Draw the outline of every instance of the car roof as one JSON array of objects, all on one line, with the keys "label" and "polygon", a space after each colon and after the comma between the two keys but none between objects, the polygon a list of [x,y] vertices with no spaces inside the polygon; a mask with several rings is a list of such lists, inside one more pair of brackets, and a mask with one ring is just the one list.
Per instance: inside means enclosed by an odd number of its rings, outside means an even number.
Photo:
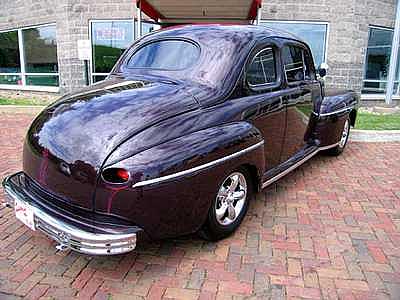
[{"label": "car roof", "polygon": [[[253,48],[258,42],[268,38],[274,38],[274,37],[301,41],[293,35],[289,33],[262,26],[251,25],[201,24],[197,25],[182,25],[165,28],[151,33],[144,36],[131,46],[131,49],[126,52],[116,69],[119,72],[137,76],[138,74],[146,76],[163,76],[189,84],[191,88],[200,87],[204,90],[212,90],[215,96],[205,100],[198,96],[199,101],[204,103],[208,101],[213,103],[225,98],[232,90],[242,72],[243,67]],[[181,70],[172,71],[144,69],[129,69],[126,65],[131,55],[139,48],[149,43],[165,39],[188,39],[198,44],[201,48],[200,55],[196,63],[192,67]]]},{"label": "car roof", "polygon": [[237,39],[241,37],[243,38],[257,40],[270,37],[276,37],[290,39],[302,42],[302,40],[290,33],[285,31],[279,30],[265,26],[249,25],[223,24],[191,24],[189,25],[180,25],[168,27],[148,35],[149,38],[168,38],[177,37],[188,38],[197,41],[202,40],[203,42],[209,33],[212,32],[214,38],[220,34],[220,38],[229,39],[229,37]]}]

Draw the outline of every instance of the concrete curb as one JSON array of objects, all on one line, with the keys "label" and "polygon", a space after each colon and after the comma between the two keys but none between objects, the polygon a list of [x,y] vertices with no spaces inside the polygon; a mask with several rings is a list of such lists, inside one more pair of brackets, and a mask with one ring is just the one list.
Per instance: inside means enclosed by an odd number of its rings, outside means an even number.
[{"label": "concrete curb", "polygon": [[352,129],[351,132],[350,136],[350,140],[354,142],[400,142],[400,130],[362,130]]},{"label": "concrete curb", "polygon": [[13,105],[0,105],[0,113],[11,114],[37,114],[41,112],[45,107],[46,106],[31,106]]}]

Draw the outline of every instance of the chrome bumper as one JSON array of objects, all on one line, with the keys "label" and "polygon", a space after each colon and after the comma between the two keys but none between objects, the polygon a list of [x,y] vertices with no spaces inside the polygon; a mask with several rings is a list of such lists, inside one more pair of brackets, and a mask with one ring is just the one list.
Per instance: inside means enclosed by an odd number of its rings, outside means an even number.
[{"label": "chrome bumper", "polygon": [[103,233],[93,232],[79,228],[72,222],[61,220],[52,214],[45,211],[33,198],[31,194],[24,190],[24,173],[20,172],[5,178],[2,184],[6,195],[4,205],[8,207],[13,207],[15,198],[28,204],[33,208],[35,228],[40,230],[51,238],[59,243],[56,249],[63,250],[69,248],[75,251],[86,254],[95,255],[108,255],[119,254],[131,251],[135,249],[136,245],[137,236],[135,227],[124,232],[112,233]]}]

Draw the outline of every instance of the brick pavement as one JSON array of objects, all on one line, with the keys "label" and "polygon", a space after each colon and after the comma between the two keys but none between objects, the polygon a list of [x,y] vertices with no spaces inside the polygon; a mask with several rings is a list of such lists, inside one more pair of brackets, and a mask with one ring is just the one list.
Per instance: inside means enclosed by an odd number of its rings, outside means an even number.
[{"label": "brick pavement", "polygon": [[[92,257],[69,252],[56,252],[53,243],[40,233],[32,233],[17,221],[9,209],[0,209],[0,299],[70,299],[74,297],[84,299],[212,299],[400,299],[400,143],[351,143],[342,157],[338,158],[318,156],[258,195],[252,203],[248,214],[239,230],[231,237],[218,243],[205,242],[195,236],[140,245],[136,251],[125,255],[109,257]],[[21,143],[32,116],[20,114],[16,115],[0,114],[0,177],[20,169]]]}]

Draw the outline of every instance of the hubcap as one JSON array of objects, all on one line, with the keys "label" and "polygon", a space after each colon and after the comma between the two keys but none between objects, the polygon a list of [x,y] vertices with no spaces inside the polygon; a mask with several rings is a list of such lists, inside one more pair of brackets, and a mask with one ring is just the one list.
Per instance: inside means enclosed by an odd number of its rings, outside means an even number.
[{"label": "hubcap", "polygon": [[235,221],[238,217],[242,211],[247,197],[247,184],[245,176],[242,173],[236,172],[230,175],[225,179],[220,188],[217,195],[216,200],[215,212],[218,223],[225,226],[229,225]]},{"label": "hubcap", "polygon": [[347,121],[345,122],[343,130],[341,139],[339,143],[339,147],[342,148],[346,145],[347,140],[349,132],[349,120],[345,120]]}]

